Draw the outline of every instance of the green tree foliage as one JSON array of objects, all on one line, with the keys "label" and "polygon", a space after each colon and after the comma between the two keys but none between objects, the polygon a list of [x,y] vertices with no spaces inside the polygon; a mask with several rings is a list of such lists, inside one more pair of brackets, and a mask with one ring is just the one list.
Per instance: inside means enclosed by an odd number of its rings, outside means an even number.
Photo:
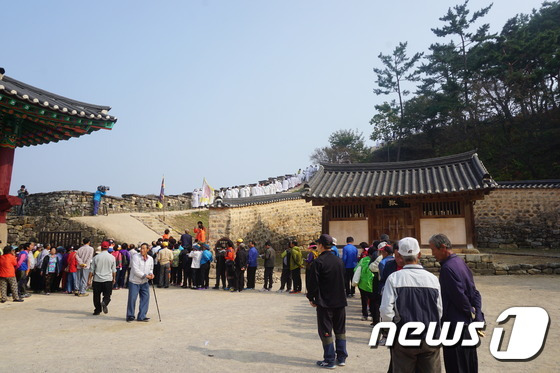
[{"label": "green tree foliage", "polygon": [[356,163],[363,162],[368,159],[371,150],[366,146],[363,134],[357,130],[340,130],[333,133],[329,136],[329,142],[330,146],[321,148],[316,148],[310,158],[313,163]]},{"label": "green tree foliage", "polygon": [[[406,52],[407,46],[406,42],[401,42],[393,51],[391,55],[385,55],[380,53],[378,57],[381,61],[384,67],[382,68],[374,68],[373,70],[377,77],[376,83],[378,87],[373,90],[376,95],[385,95],[396,93],[398,98],[398,108],[394,101],[380,105],[376,105],[375,108],[378,112],[369,122],[375,127],[370,138],[374,140],[391,141],[397,141],[399,144],[397,154],[397,162],[400,157],[400,141],[408,132],[404,125],[405,103],[404,99],[410,92],[402,87],[404,82],[413,82],[418,81],[418,73],[414,67],[416,63],[421,59],[423,53],[416,53],[412,57],[408,57]],[[396,107],[398,116],[394,116]]]}]

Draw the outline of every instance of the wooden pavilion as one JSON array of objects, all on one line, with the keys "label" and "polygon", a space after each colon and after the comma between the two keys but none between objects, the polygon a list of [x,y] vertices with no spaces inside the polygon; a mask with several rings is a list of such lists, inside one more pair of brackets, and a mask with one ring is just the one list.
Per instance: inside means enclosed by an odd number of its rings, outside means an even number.
[{"label": "wooden pavilion", "polygon": [[470,152],[444,157],[412,161],[385,163],[353,164],[322,164],[320,169],[303,194],[307,201],[323,206],[322,230],[337,238],[339,244],[343,244],[347,236],[354,237],[356,243],[363,241],[370,243],[379,238],[381,234],[388,234],[392,241],[409,236],[417,238],[423,248],[429,247],[428,240],[435,233],[446,233],[456,248],[470,248],[476,246],[474,223],[473,204],[497,186],[475,152]]},{"label": "wooden pavilion", "polygon": [[19,198],[9,195],[15,149],[19,147],[56,142],[88,134],[101,129],[111,130],[118,118],[108,114],[110,107],[90,104],[74,100],[42,90],[4,75],[4,69],[0,69],[0,240],[5,243],[7,238],[6,216],[11,207],[22,203]]}]

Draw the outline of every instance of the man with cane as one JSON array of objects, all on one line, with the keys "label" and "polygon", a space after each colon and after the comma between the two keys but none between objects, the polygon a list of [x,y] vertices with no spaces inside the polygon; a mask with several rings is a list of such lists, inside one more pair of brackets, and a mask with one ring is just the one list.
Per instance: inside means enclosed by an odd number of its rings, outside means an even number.
[{"label": "man with cane", "polygon": [[131,259],[131,269],[129,279],[129,286],[126,321],[130,322],[135,320],[136,299],[140,296],[139,311],[136,320],[142,322],[147,322],[150,320],[146,316],[149,305],[149,280],[154,279],[153,269],[154,267],[153,258],[147,254],[149,250],[148,244],[143,243],[140,248],[140,254],[133,255]]}]

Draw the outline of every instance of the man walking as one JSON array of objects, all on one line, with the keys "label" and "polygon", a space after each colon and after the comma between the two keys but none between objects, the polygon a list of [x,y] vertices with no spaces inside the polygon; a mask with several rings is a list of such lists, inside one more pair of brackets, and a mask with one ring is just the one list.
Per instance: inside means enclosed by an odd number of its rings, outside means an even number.
[{"label": "man walking", "polygon": [[249,241],[249,245],[247,271],[247,289],[253,290],[255,287],[255,281],[257,266],[258,265],[257,260],[259,255],[257,250],[255,246],[255,241]]},{"label": "man walking", "polygon": [[[317,240],[319,255],[311,264],[307,292],[307,297],[312,307],[316,307],[317,315],[318,333],[323,345],[324,354],[322,361],[317,361],[317,365],[324,368],[334,368],[336,358],[337,365],[345,366],[347,357],[345,328],[346,318],[345,308],[347,304],[344,283],[344,265],[341,259],[331,253],[333,242],[332,237],[323,233]],[[333,343],[333,329],[336,337]]]},{"label": "man walking", "polygon": [[264,259],[264,285],[263,289],[266,291],[270,291],[272,287],[273,283],[273,273],[275,264],[276,254],[275,250],[272,248],[270,240],[265,243],[265,252],[263,257]]},{"label": "man walking", "polygon": [[77,277],[78,287],[78,291],[77,296],[87,296],[89,295],[86,291],[88,284],[89,275],[90,271],[90,265],[93,257],[94,249],[90,245],[90,238],[83,238],[83,245],[77,250],[76,254],[76,258],[78,262]]},{"label": "man walking", "polygon": [[[116,280],[116,262],[115,257],[108,252],[110,245],[108,241],[103,241],[101,245],[101,252],[94,257],[91,264],[91,271],[89,274],[88,285],[93,285],[93,296],[94,310],[93,315],[99,315],[102,310],[105,314],[109,312],[107,307],[111,300],[112,288]],[[103,294],[103,299],[101,302],[101,294]]]},{"label": "man walking", "polygon": [[420,335],[407,333],[407,339],[421,339],[420,346],[402,346],[396,338],[391,352],[392,372],[412,372],[416,371],[437,373],[441,372],[440,353],[440,348],[428,346],[425,341],[426,335],[430,322],[435,322],[439,327],[442,314],[442,303],[440,287],[437,277],[427,271],[418,263],[421,255],[419,244],[415,238],[407,237],[400,240],[398,245],[400,254],[403,258],[405,265],[401,271],[394,272],[386,280],[380,308],[381,322],[394,322],[397,326],[397,336],[402,326],[409,322],[422,322],[425,326],[424,330]]},{"label": "man walking", "polygon": [[343,255],[342,259],[345,265],[345,288],[347,297],[353,297],[355,293],[355,287],[351,285],[353,274],[354,276],[354,270],[357,265],[358,259],[358,252],[357,248],[353,245],[354,241],[354,237],[347,237],[346,241],[347,245],[343,249]]},{"label": "man walking", "polygon": [[150,320],[146,316],[149,305],[149,282],[147,281],[154,279],[153,268],[153,258],[148,255],[149,248],[147,243],[142,243],[140,250],[140,254],[133,255],[131,259],[131,268],[129,280],[129,288],[127,306],[127,314],[126,321],[130,322],[135,320],[135,315],[136,300],[140,295],[139,310],[136,320],[139,321],[146,322]]},{"label": "man walking", "polygon": [[470,339],[468,331],[468,325],[473,322],[485,322],[482,310],[482,303],[481,296],[475,285],[472,273],[464,261],[453,252],[451,242],[445,234],[436,234],[430,238],[429,242],[432,253],[441,265],[440,275],[439,279],[443,306],[443,313],[442,322],[450,322],[449,335],[455,335],[456,322],[464,322],[461,338],[454,346],[444,346],[443,351],[445,368],[447,372],[468,373],[478,373],[478,360],[476,346],[468,347],[463,347],[461,342],[465,339]]}]

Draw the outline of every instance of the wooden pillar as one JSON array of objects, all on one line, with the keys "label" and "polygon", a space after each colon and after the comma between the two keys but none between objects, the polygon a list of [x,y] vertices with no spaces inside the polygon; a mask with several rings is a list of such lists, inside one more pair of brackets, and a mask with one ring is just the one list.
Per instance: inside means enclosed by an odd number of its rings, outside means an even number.
[{"label": "wooden pillar", "polygon": [[7,228],[6,219],[7,213],[13,205],[10,202],[9,193],[12,175],[13,164],[15,149],[10,147],[0,147],[0,240],[3,245],[7,243]]}]

